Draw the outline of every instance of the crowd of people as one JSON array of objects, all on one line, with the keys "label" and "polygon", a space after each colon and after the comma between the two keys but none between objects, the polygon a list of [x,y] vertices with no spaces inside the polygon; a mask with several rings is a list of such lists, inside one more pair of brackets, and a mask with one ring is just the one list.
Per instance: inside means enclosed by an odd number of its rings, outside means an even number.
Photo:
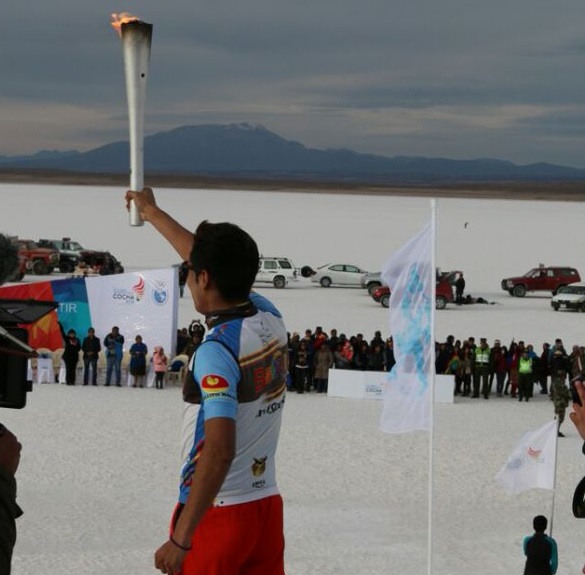
[{"label": "crowd of people", "polygon": [[[480,338],[479,344],[475,344],[475,337],[470,337],[462,341],[450,335],[445,342],[436,344],[435,368],[437,373],[454,375],[454,395],[488,399],[495,392],[497,397],[508,396],[521,402],[528,402],[533,396],[535,385],[541,395],[549,395],[554,405],[554,410],[560,426],[564,421],[565,413],[571,399],[571,382],[583,378],[585,362],[585,347],[574,344],[570,352],[565,349],[562,339],[556,338],[553,344],[545,342],[539,352],[534,349],[535,345],[513,340],[507,347],[496,338],[490,348],[486,338]],[[564,435],[559,429],[559,437]]]}]

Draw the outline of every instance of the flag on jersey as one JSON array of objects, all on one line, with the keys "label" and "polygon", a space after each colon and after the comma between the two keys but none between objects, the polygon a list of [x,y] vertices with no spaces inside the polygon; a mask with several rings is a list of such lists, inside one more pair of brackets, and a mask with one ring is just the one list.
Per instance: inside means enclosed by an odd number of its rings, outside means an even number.
[{"label": "flag on jersey", "polygon": [[430,430],[430,387],[433,380],[432,363],[432,342],[433,284],[435,277],[433,258],[433,225],[431,220],[424,228],[385,263],[382,270],[382,278],[391,290],[389,309],[390,319],[390,332],[393,338],[396,363],[383,386],[383,409],[380,428],[387,433],[401,433],[418,430]]},{"label": "flag on jersey", "polygon": [[496,476],[496,482],[512,495],[534,488],[540,488],[554,490],[555,486],[556,456],[556,447],[558,428],[558,422],[554,420],[537,429],[526,433],[507,460],[504,466]]}]

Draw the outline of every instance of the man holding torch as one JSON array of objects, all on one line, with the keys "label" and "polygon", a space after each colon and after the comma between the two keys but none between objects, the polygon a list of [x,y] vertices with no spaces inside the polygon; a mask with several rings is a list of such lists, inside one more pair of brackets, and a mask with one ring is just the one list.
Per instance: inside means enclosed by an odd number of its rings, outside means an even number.
[{"label": "man holding torch", "polygon": [[233,224],[201,222],[193,235],[157,205],[152,190],[146,188],[140,192],[130,191],[126,194],[127,208],[133,201],[142,220],[147,221],[173,246],[181,258],[188,261],[190,269],[187,281],[197,311],[205,315],[209,331],[191,361],[183,389],[185,407],[183,424],[184,458],[181,474],[179,500],[172,517],[169,539],[155,552],[155,567],[165,574],[246,575],[284,575],[283,508],[275,477],[275,457],[285,397],[288,354],[286,329],[280,314],[267,299],[250,291],[258,269],[259,252],[255,241],[243,230]]}]

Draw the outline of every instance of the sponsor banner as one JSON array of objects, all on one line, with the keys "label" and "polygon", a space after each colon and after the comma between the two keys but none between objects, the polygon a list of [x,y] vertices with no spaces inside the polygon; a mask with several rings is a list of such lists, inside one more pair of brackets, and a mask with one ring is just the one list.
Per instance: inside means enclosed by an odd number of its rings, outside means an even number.
[{"label": "sponsor banner", "polygon": [[174,354],[177,324],[178,300],[177,268],[169,268],[131,273],[85,278],[92,322],[98,336],[104,338],[115,324],[125,338],[124,350],[130,349],[136,335],[141,335],[151,354],[155,346],[163,346],[169,358]]},{"label": "sponsor banner", "polygon": [[28,327],[30,344],[34,349],[45,348],[56,350],[64,346],[58,322],[62,324],[65,331],[74,328],[81,341],[86,335],[89,327],[94,327],[97,336],[101,341],[116,324],[125,338],[124,350],[128,350],[139,333],[151,353],[155,346],[163,346],[168,356],[172,357],[175,349],[178,312],[178,280],[176,268],[163,269],[132,273],[82,278],[71,278],[0,287],[0,297],[6,299],[30,299],[59,302],[59,308]]},{"label": "sponsor banner", "polygon": [[[388,376],[388,372],[376,372],[351,370],[329,369],[328,392],[328,396],[335,397],[362,399],[373,399],[378,400],[383,399],[383,394],[384,386]],[[453,376],[438,376],[435,380],[435,403],[454,403],[454,398],[453,393],[454,387]]]}]

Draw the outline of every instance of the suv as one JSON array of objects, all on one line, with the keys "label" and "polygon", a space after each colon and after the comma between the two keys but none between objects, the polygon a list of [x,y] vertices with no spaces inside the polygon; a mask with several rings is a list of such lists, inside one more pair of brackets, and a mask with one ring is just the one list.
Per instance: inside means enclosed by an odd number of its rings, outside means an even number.
[{"label": "suv", "polygon": [[289,281],[298,281],[297,271],[293,264],[288,258],[282,257],[260,257],[258,273],[254,282],[265,283],[270,283],[276,288],[280,289],[285,287]]},{"label": "suv", "polygon": [[581,280],[579,273],[575,268],[563,266],[552,266],[548,267],[541,264],[538,268],[533,268],[521,277],[504,278],[501,282],[501,288],[516,297],[524,297],[527,291],[550,291],[554,296],[562,286],[582,281]]},{"label": "suv", "polygon": [[36,275],[42,275],[51,274],[54,268],[59,266],[60,255],[56,249],[40,247],[34,241],[26,239],[15,239],[14,241],[19,250],[19,255],[26,260],[26,269]]},{"label": "suv", "polygon": [[77,265],[78,264],[83,247],[78,242],[74,241],[67,237],[65,237],[60,240],[39,239],[38,244],[39,246],[57,250],[60,254],[59,269],[62,273],[72,273]]},{"label": "suv", "polygon": [[119,274],[124,273],[124,268],[120,261],[108,251],[82,250],[80,253],[80,258],[79,262],[90,268],[101,275]]}]

